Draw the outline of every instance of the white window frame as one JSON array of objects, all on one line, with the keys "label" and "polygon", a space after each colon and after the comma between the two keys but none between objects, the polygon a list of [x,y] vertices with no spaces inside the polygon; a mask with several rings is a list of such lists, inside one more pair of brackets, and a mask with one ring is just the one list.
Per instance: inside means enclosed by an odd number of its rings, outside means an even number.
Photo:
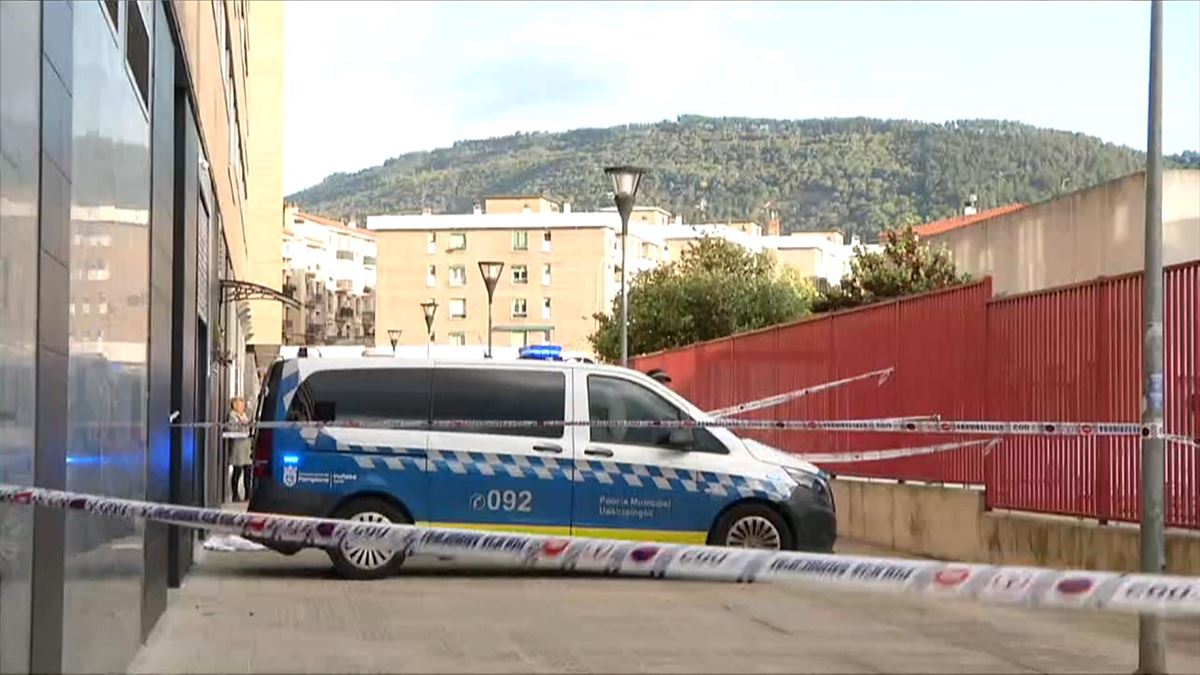
[{"label": "white window frame", "polygon": [[[449,251],[465,251],[467,247],[467,236],[465,232],[452,232],[450,235],[450,244],[448,248]],[[454,242],[456,238],[461,238],[461,246],[456,246]]]},{"label": "white window frame", "polygon": [[512,250],[517,251],[528,251],[528,230],[514,230],[512,233]]},{"label": "white window frame", "polygon": [[436,232],[427,232],[427,242],[426,249],[428,254],[432,254],[436,253],[437,240],[437,236]]},{"label": "white window frame", "polygon": [[452,346],[466,346],[466,336],[464,332],[459,331],[456,331],[448,333],[448,343]]},{"label": "white window frame", "polygon": [[544,321],[551,318],[551,299],[547,297],[542,299],[541,317]]},{"label": "white window frame", "polygon": [[[465,287],[467,278],[466,267],[465,265],[452,265],[449,267],[448,278],[448,282],[451,287]],[[456,275],[456,271],[461,271],[461,274]]]},{"label": "white window frame", "polygon": [[527,318],[528,314],[527,300],[524,298],[513,298],[510,304],[510,314],[512,318]]},{"label": "white window frame", "polygon": [[[448,305],[449,305],[448,312],[451,319],[465,319],[467,315],[466,298],[450,298]],[[461,302],[462,312],[456,314],[455,309],[455,304]]]},{"label": "white window frame", "polygon": [[[511,269],[512,279],[512,283],[515,285],[528,285],[528,266],[523,264],[514,264]],[[523,271],[522,278],[518,279],[518,271]]]},{"label": "white window frame", "polygon": [[426,273],[426,287],[435,287],[437,279],[436,276],[436,265],[428,265]]},{"label": "white window frame", "polygon": [[542,252],[551,252],[551,242],[552,236],[550,230],[545,230],[543,233],[541,248]]},{"label": "white window frame", "polygon": [[541,282],[542,286],[550,286],[552,278],[551,267],[551,263],[544,263],[542,267]]}]

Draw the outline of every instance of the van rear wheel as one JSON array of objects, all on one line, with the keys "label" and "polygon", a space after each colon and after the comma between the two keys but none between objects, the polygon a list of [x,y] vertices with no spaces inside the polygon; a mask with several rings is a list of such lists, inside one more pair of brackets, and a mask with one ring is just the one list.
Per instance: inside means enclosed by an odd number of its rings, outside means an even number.
[{"label": "van rear wheel", "polygon": [[[359,580],[380,579],[394,574],[403,566],[405,555],[374,543],[356,542],[351,544],[343,544],[326,550],[338,574],[345,578]],[[365,523],[411,523],[410,519],[388,502],[375,498],[362,498],[353,500],[340,508],[334,514],[335,518]]]}]

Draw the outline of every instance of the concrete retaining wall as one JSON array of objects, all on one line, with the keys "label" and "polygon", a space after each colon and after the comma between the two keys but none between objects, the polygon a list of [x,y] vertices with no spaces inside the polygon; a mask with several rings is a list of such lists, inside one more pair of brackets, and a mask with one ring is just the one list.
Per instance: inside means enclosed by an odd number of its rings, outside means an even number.
[{"label": "concrete retaining wall", "polygon": [[[1003,511],[985,511],[984,492],[960,488],[836,479],[833,486],[838,510],[839,536],[895,549],[902,552],[927,557],[986,563],[1137,572],[1139,556],[1139,535],[1136,526],[1121,524],[1104,525],[1080,519]],[[1170,573],[1200,575],[1200,533],[1168,531],[1166,564]]]}]

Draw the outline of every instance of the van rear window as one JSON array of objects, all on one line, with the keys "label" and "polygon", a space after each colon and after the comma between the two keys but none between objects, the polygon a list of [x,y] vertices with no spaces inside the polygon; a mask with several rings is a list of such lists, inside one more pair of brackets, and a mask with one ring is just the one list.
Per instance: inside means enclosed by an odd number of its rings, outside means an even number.
[{"label": "van rear window", "polygon": [[294,421],[353,422],[366,424],[391,420],[428,420],[430,411],[430,386],[431,368],[371,368],[364,369],[328,370],[314,372],[300,384],[289,410],[289,419]]},{"label": "van rear window", "polygon": [[[453,368],[434,370],[433,399],[433,420],[438,421],[458,420],[549,421],[562,421],[565,413],[565,374],[553,371]],[[456,431],[505,435],[558,438],[563,436],[563,425],[551,427],[497,428],[463,428]]]}]

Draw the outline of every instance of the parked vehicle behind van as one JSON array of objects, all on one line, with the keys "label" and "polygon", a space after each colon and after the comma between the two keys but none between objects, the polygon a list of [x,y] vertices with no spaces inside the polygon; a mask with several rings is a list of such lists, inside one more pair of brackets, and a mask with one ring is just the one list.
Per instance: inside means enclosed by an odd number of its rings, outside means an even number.
[{"label": "parked vehicle behind van", "polygon": [[[357,359],[287,359],[274,362],[267,376],[259,421],[321,421],[326,427],[259,428],[255,438],[255,487],[250,510],[375,522],[399,522],[478,529],[780,549],[831,550],[837,535],[834,502],[827,478],[813,464],[719,428],[669,429],[553,425],[505,428],[470,427],[470,423],[488,420],[559,422],[566,420],[706,420],[705,414],[685,399],[641,373],[617,367],[562,361],[441,361],[361,358]],[[351,546],[327,550],[338,573],[351,578],[378,578],[395,572],[404,562],[403,554],[370,546]],[[368,427],[395,420],[458,421],[463,425],[420,430]],[[283,553],[295,553],[297,545],[262,542]]]}]

